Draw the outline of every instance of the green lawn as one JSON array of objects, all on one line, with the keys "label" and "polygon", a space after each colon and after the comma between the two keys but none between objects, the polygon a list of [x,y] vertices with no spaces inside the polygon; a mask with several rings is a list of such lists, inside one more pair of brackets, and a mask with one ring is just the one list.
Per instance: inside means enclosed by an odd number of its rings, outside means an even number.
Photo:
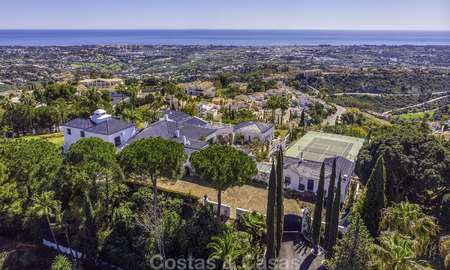
[{"label": "green lawn", "polygon": [[399,115],[399,119],[404,120],[419,120],[424,118],[425,113],[428,113],[429,117],[432,117],[434,113],[434,111],[428,111],[424,112],[408,113]]},{"label": "green lawn", "polygon": [[386,125],[390,125],[392,124],[388,121],[374,116],[370,114],[365,112],[361,112],[369,121],[369,125],[371,121],[373,123],[376,125],[380,125],[384,126]]},{"label": "green lawn", "polygon": [[287,129],[276,129],[275,133],[278,138],[284,138],[287,134],[289,130]]},{"label": "green lawn", "polygon": [[[432,118],[437,109],[433,109],[433,110],[422,111],[413,113],[406,113],[398,115],[397,117],[402,120],[421,120],[425,117],[424,116],[426,112],[429,116],[429,119],[433,119]],[[450,105],[448,105],[449,111],[450,109]]]},{"label": "green lawn", "polygon": [[50,134],[36,135],[21,137],[21,138],[26,140],[37,139],[43,139],[47,141],[55,144],[58,146],[63,146],[64,142],[64,134],[62,133],[52,133]]}]

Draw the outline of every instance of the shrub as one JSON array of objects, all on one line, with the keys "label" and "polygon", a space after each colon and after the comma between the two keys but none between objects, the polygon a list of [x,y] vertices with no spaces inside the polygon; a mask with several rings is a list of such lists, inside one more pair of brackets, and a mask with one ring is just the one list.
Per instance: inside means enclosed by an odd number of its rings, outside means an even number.
[{"label": "shrub", "polygon": [[440,210],[439,222],[443,230],[450,231],[450,193],[449,193],[445,195],[444,194],[441,205]]},{"label": "shrub", "polygon": [[447,270],[450,266],[450,235],[448,235],[446,236],[441,237],[439,248],[440,255],[443,260],[444,260],[444,264]]},{"label": "shrub", "polygon": [[55,257],[51,266],[51,270],[70,270],[72,269],[72,265],[70,261],[64,256],[63,255],[59,255]]}]

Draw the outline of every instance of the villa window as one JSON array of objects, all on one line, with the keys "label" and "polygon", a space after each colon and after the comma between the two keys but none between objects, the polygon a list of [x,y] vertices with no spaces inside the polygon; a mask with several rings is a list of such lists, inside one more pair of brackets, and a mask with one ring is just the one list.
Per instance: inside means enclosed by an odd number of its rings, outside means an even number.
[{"label": "villa window", "polygon": [[288,175],[287,177],[286,175],[285,180],[284,182],[285,186],[289,186],[291,183],[291,179]]},{"label": "villa window", "polygon": [[310,191],[314,191],[314,180],[310,180],[312,179],[308,180],[307,185],[307,190]]},{"label": "villa window", "polygon": [[85,137],[85,132],[84,131],[80,131],[80,137],[83,138]]},{"label": "villa window", "polygon": [[69,135],[73,134],[72,133],[70,128],[67,128],[67,134]]},{"label": "villa window", "polygon": [[305,189],[305,185],[301,183],[300,183],[298,187],[299,191],[304,191]]},{"label": "villa window", "polygon": [[123,145],[121,144],[121,140],[120,136],[114,138],[114,143],[116,147]]}]

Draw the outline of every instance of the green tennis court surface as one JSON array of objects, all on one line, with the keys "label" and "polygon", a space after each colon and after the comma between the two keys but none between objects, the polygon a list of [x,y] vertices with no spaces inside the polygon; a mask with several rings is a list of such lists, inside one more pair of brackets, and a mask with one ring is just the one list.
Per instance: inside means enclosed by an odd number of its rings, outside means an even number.
[{"label": "green tennis court surface", "polygon": [[326,158],[338,156],[341,156],[351,161],[355,161],[357,157],[358,153],[364,142],[364,139],[347,136],[311,131],[296,142],[287,149],[285,155],[291,157],[295,157],[300,158],[303,152],[303,159],[322,162]]}]

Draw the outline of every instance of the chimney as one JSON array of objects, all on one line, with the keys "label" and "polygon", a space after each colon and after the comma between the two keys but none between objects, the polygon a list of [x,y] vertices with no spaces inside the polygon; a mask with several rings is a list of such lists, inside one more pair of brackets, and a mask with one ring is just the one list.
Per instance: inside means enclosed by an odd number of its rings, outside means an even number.
[{"label": "chimney", "polygon": [[175,132],[175,138],[179,138],[180,136],[180,131],[178,128]]},{"label": "chimney", "polygon": [[190,145],[190,141],[186,138],[187,137],[183,135],[182,140],[183,138],[183,145]]},{"label": "chimney", "polygon": [[298,165],[302,164],[304,160],[303,156],[303,152],[300,152],[300,158],[298,162]]},{"label": "chimney", "polygon": [[96,124],[102,123],[103,122],[112,117],[110,116],[112,115],[107,114],[105,110],[101,109],[96,109],[98,110],[94,111],[93,115],[91,116],[91,120]]},{"label": "chimney", "polygon": [[169,121],[170,120],[168,114],[165,114],[164,116],[164,120],[167,121]]}]

